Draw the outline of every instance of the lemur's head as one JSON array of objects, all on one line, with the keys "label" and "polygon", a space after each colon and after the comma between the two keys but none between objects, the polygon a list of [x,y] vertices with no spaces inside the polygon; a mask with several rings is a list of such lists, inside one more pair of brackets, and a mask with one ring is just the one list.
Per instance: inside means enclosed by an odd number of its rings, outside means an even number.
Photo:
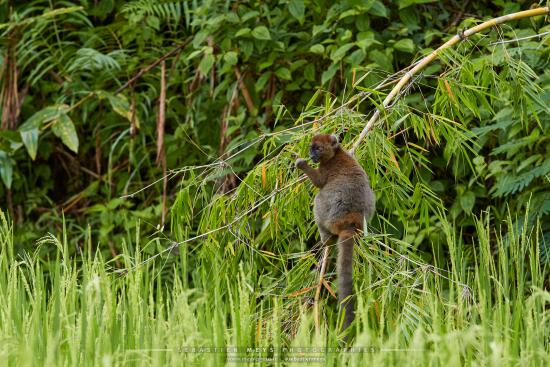
[{"label": "lemur's head", "polygon": [[338,138],[334,135],[324,134],[314,135],[310,146],[309,153],[311,160],[316,163],[321,162],[325,162],[333,158],[335,154],[336,150],[339,146]]}]

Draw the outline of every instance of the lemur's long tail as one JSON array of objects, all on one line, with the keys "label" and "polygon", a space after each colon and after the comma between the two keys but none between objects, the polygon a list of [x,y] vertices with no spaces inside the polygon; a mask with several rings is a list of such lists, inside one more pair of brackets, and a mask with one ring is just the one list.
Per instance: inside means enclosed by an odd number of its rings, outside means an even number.
[{"label": "lemur's long tail", "polygon": [[354,240],[353,238],[355,231],[351,229],[347,230],[344,230],[339,233],[338,242],[337,270],[338,278],[338,289],[340,310],[345,313],[344,320],[343,329],[346,329],[354,319],[355,315],[354,309],[353,288],[352,278],[353,270],[353,254]]}]

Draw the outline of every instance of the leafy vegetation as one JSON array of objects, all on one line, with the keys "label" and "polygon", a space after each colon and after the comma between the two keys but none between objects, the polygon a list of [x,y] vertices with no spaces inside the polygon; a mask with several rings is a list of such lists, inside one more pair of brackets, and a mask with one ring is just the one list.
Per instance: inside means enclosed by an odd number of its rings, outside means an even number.
[{"label": "leafy vegetation", "polygon": [[[521,1],[438,2],[421,0],[377,1],[200,2],[196,1],[0,1],[0,97],[2,125],[0,132],[0,198],[3,210],[0,243],[0,359],[9,364],[153,364],[208,360],[220,364],[231,359],[231,353],[186,353],[185,346],[338,347],[336,304],[331,298],[333,273],[329,273],[322,297],[320,326],[310,306],[317,284],[317,237],[310,210],[314,189],[293,170],[294,159],[306,154],[308,140],[315,131],[338,133],[348,148],[406,68],[465,27],[472,27],[479,19],[526,9],[532,4]],[[361,144],[355,154],[369,175],[377,196],[377,214],[357,246],[355,283],[359,310],[353,345],[374,348],[376,352],[324,354],[327,365],[345,359],[351,363],[434,364],[546,364],[550,350],[548,315],[550,260],[550,26],[543,16],[505,24],[488,33],[473,35],[445,53],[412,81]]]}]

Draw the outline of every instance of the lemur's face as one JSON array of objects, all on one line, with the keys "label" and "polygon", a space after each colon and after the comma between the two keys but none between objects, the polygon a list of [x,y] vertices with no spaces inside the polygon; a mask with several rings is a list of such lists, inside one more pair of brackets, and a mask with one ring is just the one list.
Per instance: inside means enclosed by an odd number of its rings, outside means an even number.
[{"label": "lemur's face", "polygon": [[314,136],[311,143],[309,151],[309,155],[313,162],[317,163],[321,162],[325,162],[331,159],[335,154],[335,150],[339,144],[337,138],[333,135],[324,134]]}]

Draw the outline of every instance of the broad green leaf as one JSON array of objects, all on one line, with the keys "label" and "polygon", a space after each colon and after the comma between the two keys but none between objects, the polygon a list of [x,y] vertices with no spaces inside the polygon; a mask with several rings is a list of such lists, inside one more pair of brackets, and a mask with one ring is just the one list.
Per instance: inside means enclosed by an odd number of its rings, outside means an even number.
[{"label": "broad green leaf", "polygon": [[220,14],[220,15],[212,17],[209,18],[206,23],[210,26],[209,27],[210,32],[211,32],[216,29],[219,28],[220,25],[225,24],[226,16],[225,14]]},{"label": "broad green leaf", "polygon": [[[124,95],[114,95],[110,94],[108,98],[111,105],[114,111],[120,115],[124,117],[131,122],[132,118],[131,106],[127,99]],[[140,123],[136,113],[135,119],[136,127],[140,128]]]},{"label": "broad green leaf", "polygon": [[202,30],[198,32],[197,32],[193,40],[193,44],[194,48],[199,48],[202,43],[206,40],[209,35],[209,32],[206,30]]},{"label": "broad green leaf", "polygon": [[460,198],[460,204],[462,208],[467,214],[471,214],[471,212],[474,206],[475,202],[475,198],[476,198],[474,193],[470,191],[466,191]]},{"label": "broad green leaf", "polygon": [[203,49],[199,49],[201,50],[196,50],[192,52],[187,56],[187,60],[191,60],[196,57],[203,54]]},{"label": "broad green leaf", "polygon": [[334,62],[338,61],[344,57],[346,55],[347,51],[351,49],[354,45],[353,43],[349,43],[340,47],[334,51],[332,52],[330,57]]},{"label": "broad green leaf", "polygon": [[361,31],[368,31],[371,29],[370,22],[370,17],[366,14],[362,13],[361,16],[357,16],[355,19],[355,23],[358,30]]},{"label": "broad green leaf", "polygon": [[353,65],[358,65],[364,60],[366,56],[366,52],[365,51],[361,49],[356,49],[351,55],[346,58],[346,61]]},{"label": "broad green leaf", "polygon": [[214,64],[215,60],[215,56],[209,53],[204,56],[199,65],[199,69],[202,74],[206,76],[209,72]]},{"label": "broad green leaf", "polygon": [[317,35],[319,33],[328,31],[330,29],[328,29],[326,24],[322,24],[320,25],[313,25],[313,29],[312,32],[313,36]]},{"label": "broad green leaf", "polygon": [[375,37],[374,33],[370,31],[366,32],[359,32],[357,35],[357,40],[356,45],[362,49],[365,50],[372,45],[382,45],[382,43],[376,40]]},{"label": "broad green leaf", "polygon": [[353,35],[353,33],[351,30],[347,29],[342,33],[341,33],[339,37],[338,38],[341,44],[342,43],[352,39]]},{"label": "broad green leaf", "polygon": [[394,49],[404,52],[410,53],[414,52],[415,46],[412,40],[410,39],[401,39],[394,44]]},{"label": "broad green leaf", "polygon": [[324,84],[334,76],[340,65],[338,64],[340,63],[337,63],[332,65],[324,72],[323,72],[321,80],[322,84]]},{"label": "broad green leaf", "polygon": [[56,136],[60,138],[63,143],[71,150],[76,153],[78,152],[79,141],[74,124],[70,118],[66,113],[62,113],[57,120],[53,123],[52,127],[52,131]]},{"label": "broad green leaf", "polygon": [[116,198],[111,200],[107,203],[106,208],[110,210],[114,210],[118,208],[120,206],[125,207],[123,206],[127,205],[127,201],[121,198]]},{"label": "broad green leaf", "polygon": [[374,32],[370,31],[362,31],[364,32],[359,32],[356,37],[358,41],[360,41],[366,39],[374,40],[375,39],[375,35]]},{"label": "broad green leaf", "polygon": [[345,11],[339,15],[339,18],[340,20],[345,18],[351,16],[359,15],[361,13],[356,9],[350,9],[346,11]]},{"label": "broad green leaf", "polygon": [[235,33],[235,37],[238,37],[247,35],[251,33],[251,32],[250,28],[242,28]]},{"label": "broad green leaf", "polygon": [[309,49],[310,52],[317,54],[323,54],[325,49],[325,47],[321,44],[318,44],[311,46]]},{"label": "broad green leaf", "polygon": [[295,18],[302,24],[304,20],[305,7],[304,2],[303,0],[291,0],[288,6],[290,12],[293,17]]},{"label": "broad green leaf", "polygon": [[399,3],[399,8],[402,9],[415,4],[422,4],[435,2],[438,0],[400,0]]},{"label": "broad green leaf", "polygon": [[196,33],[195,36],[195,38],[193,38],[193,47],[198,48],[200,47],[201,43],[203,43],[210,34],[206,29],[204,29]]},{"label": "broad green leaf", "polygon": [[255,84],[255,88],[258,92],[262,90],[263,90],[272,74],[269,70],[268,72],[263,73],[258,79]]},{"label": "broad green leaf", "polygon": [[252,30],[252,36],[257,39],[264,40],[270,40],[271,38],[270,32],[269,31],[267,27],[263,26],[258,26]]},{"label": "broad green leaf", "polygon": [[293,71],[301,69],[303,66],[309,64],[308,60],[302,59],[300,59],[293,62],[292,63],[290,67],[290,70]]},{"label": "broad green leaf", "polygon": [[29,128],[31,129],[20,130],[21,137],[24,144],[28,152],[28,153],[32,160],[35,160],[37,153],[38,144],[39,130],[38,128]]},{"label": "broad green leaf", "polygon": [[388,17],[389,13],[388,9],[386,8],[382,2],[378,0],[374,2],[369,10],[369,13],[375,16],[384,17]]},{"label": "broad green leaf", "polygon": [[292,78],[291,72],[287,68],[283,67],[277,69],[275,73],[277,77],[287,80],[291,80]]},{"label": "broad green leaf", "polygon": [[236,13],[232,12],[229,12],[225,14],[225,18],[228,22],[233,23],[240,23],[240,19],[238,15]]},{"label": "broad green leaf", "polygon": [[420,30],[419,21],[419,15],[415,8],[409,8],[400,11],[399,16],[404,25],[407,29],[409,34],[414,31],[415,32]]},{"label": "broad green leaf", "polygon": [[315,81],[315,65],[312,63],[311,63],[307,65],[304,70],[304,76],[306,79],[307,80],[311,81]]},{"label": "broad green leaf", "polygon": [[54,105],[42,109],[34,114],[21,125],[19,129],[22,141],[26,148],[32,160],[36,159],[40,129],[42,125],[58,118],[59,114],[69,107],[66,105]]},{"label": "broad green leaf", "polygon": [[20,126],[18,130],[28,130],[32,128],[40,128],[43,124],[51,121],[57,118],[62,111],[67,109],[70,107],[64,104],[62,105],[58,105],[50,106],[46,107],[35,113]]},{"label": "broad green leaf", "polygon": [[12,180],[13,174],[13,163],[11,159],[5,151],[0,151],[0,176],[5,186],[9,189],[11,189]]},{"label": "broad green leaf", "polygon": [[440,37],[443,33],[439,31],[435,30],[426,30],[428,31],[424,32],[424,41],[426,45],[430,44],[436,37]]},{"label": "broad green leaf", "polygon": [[160,19],[156,17],[151,15],[146,17],[146,24],[152,28],[157,31],[160,29]]},{"label": "broad green leaf", "polygon": [[262,61],[258,66],[259,70],[262,70],[269,67],[273,64],[273,60],[271,59],[267,59],[269,60]]},{"label": "broad green leaf", "polygon": [[19,149],[23,145],[19,131],[5,130],[0,129],[0,150],[6,151],[6,153],[10,154],[14,152]]},{"label": "broad green leaf", "polygon": [[[96,94],[100,99],[108,99],[111,106],[115,112],[125,118],[131,123],[132,117],[132,113],[130,103],[124,95],[120,94],[115,95],[111,93],[104,91],[97,91]],[[135,119],[136,128],[140,128],[140,121],[136,112]]]},{"label": "broad green leaf", "polygon": [[251,55],[254,50],[254,42],[250,40],[243,40],[238,43],[240,43],[240,47],[241,55],[245,55],[244,56],[243,58],[245,62]]},{"label": "broad green leaf", "polygon": [[[393,66],[392,63],[393,59],[392,54],[388,54],[379,50],[373,50],[368,53],[368,58],[377,64],[382,68],[386,70],[391,71],[393,70]],[[390,49],[386,49],[391,51],[393,51]]]},{"label": "broad green leaf", "polygon": [[261,13],[257,12],[259,11],[253,10],[246,13],[241,17],[241,21],[244,22],[245,22],[249,19],[256,17]]},{"label": "broad green leaf", "polygon": [[233,51],[228,51],[230,52],[225,53],[224,57],[224,61],[229,65],[233,66],[234,65],[238,62],[238,57],[237,53]]}]

